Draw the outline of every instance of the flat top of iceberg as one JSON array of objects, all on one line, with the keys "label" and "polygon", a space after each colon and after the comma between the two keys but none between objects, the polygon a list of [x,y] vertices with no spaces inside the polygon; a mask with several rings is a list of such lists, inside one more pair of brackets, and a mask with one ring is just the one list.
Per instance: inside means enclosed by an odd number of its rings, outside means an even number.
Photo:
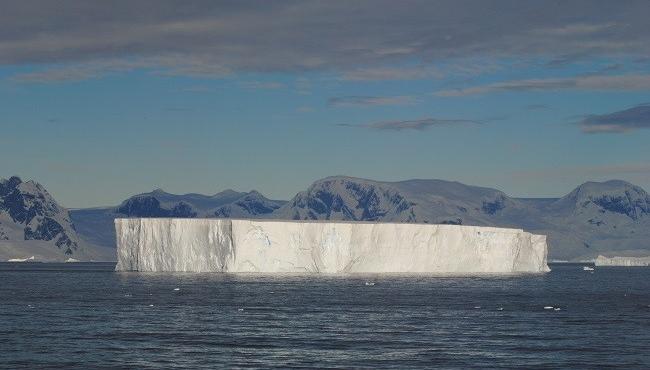
[{"label": "flat top of iceberg", "polygon": [[393,224],[398,225],[430,226],[439,228],[448,229],[464,228],[469,230],[474,229],[481,231],[485,231],[509,233],[519,233],[526,232],[522,229],[486,226],[466,225],[434,224],[430,223],[402,222],[367,221],[331,220],[293,220],[286,219],[238,218],[186,218],[164,217],[131,217],[129,218],[115,218],[115,223],[122,222],[126,222],[129,220],[176,220],[195,221],[202,220],[239,221],[260,222],[269,223],[321,223],[344,224],[362,224],[385,225],[389,225]]}]

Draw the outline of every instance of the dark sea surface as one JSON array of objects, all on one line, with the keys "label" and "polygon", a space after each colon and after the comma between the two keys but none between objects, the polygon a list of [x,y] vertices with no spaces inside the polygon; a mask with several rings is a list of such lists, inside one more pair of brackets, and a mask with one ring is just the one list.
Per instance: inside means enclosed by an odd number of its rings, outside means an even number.
[{"label": "dark sea surface", "polygon": [[[552,266],[553,272],[541,275],[457,277],[352,275],[348,276],[276,276],[219,274],[113,273],[111,264],[0,264],[0,269],[0,367],[5,368],[192,368],[300,367],[315,368],[549,368],[650,368],[650,268],[597,267],[594,273],[583,271],[581,266]],[[560,307],[559,312],[544,306]]]}]

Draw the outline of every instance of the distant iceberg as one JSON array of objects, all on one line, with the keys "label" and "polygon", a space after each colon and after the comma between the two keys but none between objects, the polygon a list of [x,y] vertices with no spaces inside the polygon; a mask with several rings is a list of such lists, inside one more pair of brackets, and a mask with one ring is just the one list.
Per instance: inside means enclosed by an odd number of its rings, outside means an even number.
[{"label": "distant iceberg", "polygon": [[610,257],[606,257],[600,254],[594,261],[596,266],[650,266],[650,256],[646,257],[628,257],[620,256]]},{"label": "distant iceberg", "polygon": [[205,219],[148,218],[115,219],[117,238],[117,271],[249,272],[276,273],[484,273],[548,272],[546,236],[531,234],[518,229],[468,226],[395,223]]},{"label": "distant iceberg", "polygon": [[18,258],[8,259],[7,262],[35,262],[35,256],[32,256],[28,258]]}]

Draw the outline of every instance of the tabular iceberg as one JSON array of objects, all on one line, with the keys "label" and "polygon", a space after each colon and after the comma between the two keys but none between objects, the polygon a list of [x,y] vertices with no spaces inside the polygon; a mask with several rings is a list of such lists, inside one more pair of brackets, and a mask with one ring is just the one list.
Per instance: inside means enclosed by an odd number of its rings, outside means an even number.
[{"label": "tabular iceberg", "polygon": [[650,266],[650,256],[646,257],[628,257],[622,256],[606,257],[600,254],[594,261],[596,266],[626,266],[630,267],[635,266]]},{"label": "tabular iceberg", "polygon": [[115,219],[117,238],[117,271],[250,272],[275,273],[487,273],[548,272],[546,237],[514,229],[468,226],[394,223],[216,219],[137,218]]}]

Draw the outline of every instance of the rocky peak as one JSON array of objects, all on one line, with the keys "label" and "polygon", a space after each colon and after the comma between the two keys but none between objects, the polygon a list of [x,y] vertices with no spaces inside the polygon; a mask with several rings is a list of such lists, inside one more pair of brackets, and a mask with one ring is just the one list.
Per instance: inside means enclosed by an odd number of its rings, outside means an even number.
[{"label": "rocky peak", "polygon": [[214,216],[219,217],[245,217],[265,215],[270,214],[282,206],[282,202],[270,200],[257,191],[253,190],[244,195],[234,202],[224,206],[220,207],[214,212]]},{"label": "rocky peak", "polygon": [[410,211],[413,205],[404,198],[397,189],[389,185],[367,180],[345,177],[330,177],[317,181],[311,185],[307,191],[298,194],[287,206],[292,214],[289,218],[298,219],[331,219],[354,220],[380,220],[389,213],[393,214],[404,213],[407,219],[414,216]]},{"label": "rocky peak", "polygon": [[17,175],[5,180],[0,180],[0,215],[4,214],[3,234],[8,239],[7,233],[4,229],[21,230],[20,236],[22,240],[39,240],[48,241],[53,240],[58,248],[64,250],[66,254],[71,255],[78,246],[78,242],[74,228],[67,211],[56,203],[50,194],[39,184],[33,181],[23,182]]},{"label": "rocky peak", "polygon": [[185,202],[181,201],[169,207],[164,207],[155,195],[142,195],[129,198],[116,208],[116,213],[122,214],[131,217],[176,217],[189,218],[196,217],[197,213],[193,209],[191,205]]}]

